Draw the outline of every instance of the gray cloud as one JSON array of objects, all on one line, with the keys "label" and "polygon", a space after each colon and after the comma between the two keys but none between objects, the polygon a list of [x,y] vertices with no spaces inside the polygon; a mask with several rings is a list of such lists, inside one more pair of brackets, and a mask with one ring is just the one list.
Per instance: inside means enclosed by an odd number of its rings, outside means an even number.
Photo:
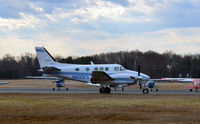
[{"label": "gray cloud", "polygon": [[192,1],[186,0],[181,0],[183,1],[171,2],[170,4],[170,2],[165,6],[154,13],[153,18],[155,18],[160,21],[158,22],[163,25],[164,28],[168,28],[177,27],[177,28],[184,27],[200,27],[200,2],[199,2],[196,4],[195,5]]},{"label": "gray cloud", "polygon": [[[19,1],[9,0],[5,2],[0,1],[0,37],[2,46],[9,46],[16,39],[15,43],[25,44],[25,46],[16,47],[21,49],[24,47],[29,48],[39,44],[46,45],[51,48],[57,47],[59,49],[58,54],[66,49],[71,52],[70,54],[86,55],[87,54],[108,51],[139,49],[140,50],[147,50],[152,49],[157,51],[161,51],[169,49],[175,50],[181,47],[188,51],[196,52],[200,43],[199,39],[200,13],[200,2],[193,0],[184,0],[180,1],[174,0],[126,0],[76,0],[78,1],[71,0],[67,1],[63,0],[21,0]],[[17,51],[13,44],[10,49]],[[189,48],[186,44],[190,42]],[[178,51],[185,52],[180,50]]]}]

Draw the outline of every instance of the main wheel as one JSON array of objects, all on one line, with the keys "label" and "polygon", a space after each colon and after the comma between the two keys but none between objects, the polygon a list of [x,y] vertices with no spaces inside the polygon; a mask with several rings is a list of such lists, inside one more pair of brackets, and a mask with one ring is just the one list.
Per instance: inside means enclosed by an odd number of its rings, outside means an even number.
[{"label": "main wheel", "polygon": [[144,89],[143,90],[143,94],[148,94],[149,92],[150,91],[146,88]]},{"label": "main wheel", "polygon": [[158,92],[158,89],[156,89],[156,92]]},{"label": "main wheel", "polygon": [[112,90],[108,87],[105,88],[105,93],[110,93],[111,91]]},{"label": "main wheel", "polygon": [[192,92],[192,89],[190,89],[190,92]]},{"label": "main wheel", "polygon": [[105,93],[105,89],[106,88],[102,87],[99,89],[99,93]]}]

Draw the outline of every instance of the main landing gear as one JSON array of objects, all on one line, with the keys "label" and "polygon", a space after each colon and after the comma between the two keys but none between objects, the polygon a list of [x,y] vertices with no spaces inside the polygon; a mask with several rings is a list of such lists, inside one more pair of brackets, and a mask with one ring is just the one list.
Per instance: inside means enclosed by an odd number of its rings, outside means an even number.
[{"label": "main landing gear", "polygon": [[[158,92],[158,89],[156,89],[156,92]],[[153,91],[153,89],[149,90],[152,91]]]},{"label": "main landing gear", "polygon": [[[63,89],[59,87],[57,87],[57,88],[58,92],[59,91]],[[68,88],[64,88],[64,90],[68,91],[69,89]],[[57,89],[55,88],[53,88],[53,92],[54,91]]]},{"label": "main landing gear", "polygon": [[111,91],[112,90],[108,87],[102,87],[99,89],[99,93],[108,93],[108,95]]}]

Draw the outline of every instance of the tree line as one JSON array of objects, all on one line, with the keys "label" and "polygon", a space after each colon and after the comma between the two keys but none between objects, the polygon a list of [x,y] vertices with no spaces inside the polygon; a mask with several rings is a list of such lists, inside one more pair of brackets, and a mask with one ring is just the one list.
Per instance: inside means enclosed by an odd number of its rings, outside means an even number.
[{"label": "tree line", "polygon": [[[138,50],[133,50],[135,51],[123,51],[117,52],[103,53],[95,55],[88,56],[76,57],[69,56],[64,58],[59,56],[55,57],[55,58],[58,62],[76,64],[90,64],[90,61],[92,61],[96,64],[120,64],[124,66],[125,68],[133,70],[137,70],[138,65],[142,66],[141,67],[141,72],[142,72],[148,75],[152,78],[173,77],[191,77],[195,78],[200,77],[200,54],[196,54],[194,55],[190,54],[184,55],[179,55],[169,51],[161,54],[153,51],[142,52]],[[4,56],[4,57],[0,59],[0,79],[19,79],[23,78],[28,75],[37,76],[42,74],[42,73],[38,71],[40,69],[37,57],[35,55],[28,53],[26,53],[26,54],[19,57],[15,57],[11,55],[8,54]]]}]

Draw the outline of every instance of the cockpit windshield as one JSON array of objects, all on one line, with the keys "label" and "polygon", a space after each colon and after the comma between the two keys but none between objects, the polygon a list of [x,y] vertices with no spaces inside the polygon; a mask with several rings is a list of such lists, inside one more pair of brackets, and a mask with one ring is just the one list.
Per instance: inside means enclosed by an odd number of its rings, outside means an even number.
[{"label": "cockpit windshield", "polygon": [[113,68],[115,69],[113,70],[118,71],[125,71],[125,68],[122,66],[118,66]]},{"label": "cockpit windshield", "polygon": [[125,68],[122,66],[120,66],[120,71],[125,71]]}]

